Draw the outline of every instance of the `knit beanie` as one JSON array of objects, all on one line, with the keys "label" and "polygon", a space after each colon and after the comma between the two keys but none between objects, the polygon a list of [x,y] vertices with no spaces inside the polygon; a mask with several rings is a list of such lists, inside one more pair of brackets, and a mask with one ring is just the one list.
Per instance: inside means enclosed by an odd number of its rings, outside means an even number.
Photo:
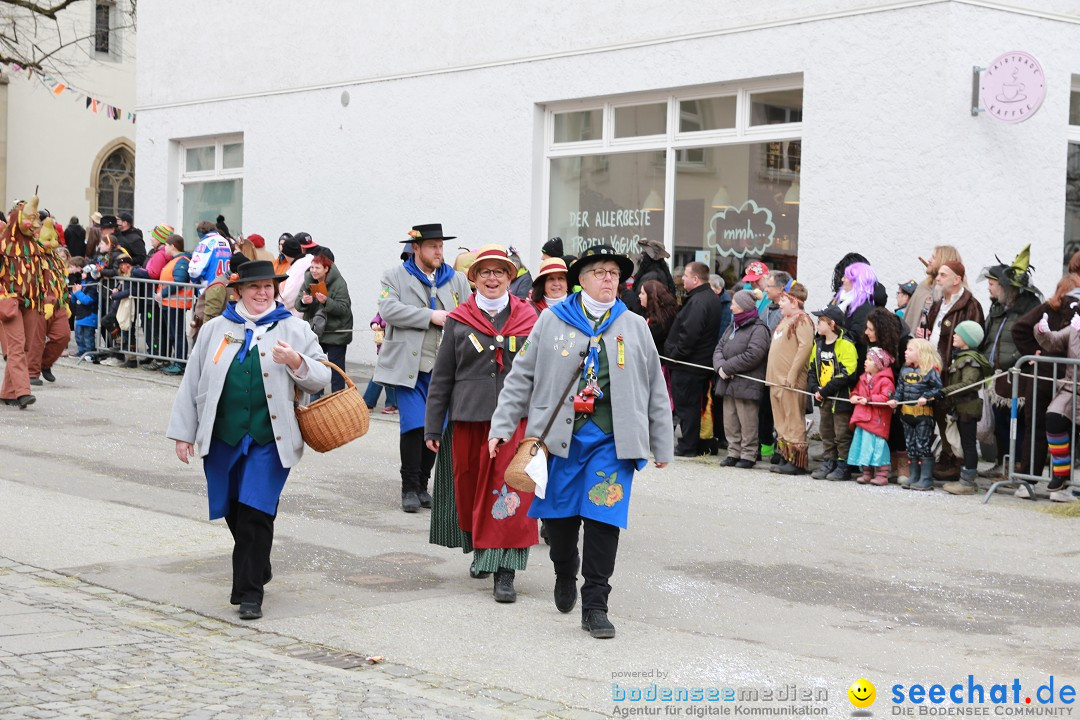
[{"label": "knit beanie", "polygon": [[153,240],[162,245],[174,232],[174,228],[166,224],[159,224],[153,229],[151,233]]},{"label": "knit beanie", "polygon": [[255,248],[260,249],[264,248],[265,244],[265,239],[260,234],[253,233],[246,237],[248,241],[250,241]]},{"label": "knit beanie", "polygon": [[943,264],[944,267],[948,267],[953,272],[961,278],[966,277],[966,269],[962,262],[958,261],[950,261]]},{"label": "knit beanie", "polygon": [[867,352],[867,358],[873,361],[881,369],[891,367],[893,363],[893,357],[883,348],[876,346],[870,348]]},{"label": "knit beanie", "polygon": [[984,338],[984,331],[982,326],[972,320],[967,320],[956,325],[954,332],[967,344],[970,349],[977,349],[981,344]]},{"label": "knit beanie", "polygon": [[300,258],[303,254],[300,243],[295,237],[290,237],[283,242],[281,251],[284,256],[294,259],[294,260]]},{"label": "knit beanie", "polygon": [[737,305],[743,312],[757,308],[757,301],[753,293],[744,289],[736,292],[732,299],[733,303]]}]

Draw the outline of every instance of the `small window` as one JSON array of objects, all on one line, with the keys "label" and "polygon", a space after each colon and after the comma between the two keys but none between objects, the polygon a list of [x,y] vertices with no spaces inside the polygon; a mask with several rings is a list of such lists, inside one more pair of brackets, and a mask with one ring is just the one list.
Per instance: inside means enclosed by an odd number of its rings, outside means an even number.
[{"label": "small window", "polygon": [[667,109],[669,105],[665,102],[652,104],[614,108],[614,137],[619,138],[658,135],[666,133]]},{"label": "small window", "polygon": [[186,153],[186,162],[185,164],[186,172],[194,172],[213,171],[215,168],[215,146],[206,146],[204,147],[187,148]]},{"label": "small window", "polygon": [[791,90],[756,93],[751,95],[751,116],[750,125],[755,126],[802,122],[803,89]]},{"label": "small window", "polygon": [[222,145],[222,169],[236,169],[243,168],[243,143],[230,143]]},{"label": "small window", "polygon": [[1080,126],[1080,91],[1074,90],[1070,93],[1069,114],[1069,125]]},{"label": "small window", "polygon": [[113,7],[111,3],[100,2],[95,5],[95,51],[101,53],[110,53],[111,29],[112,25],[111,20],[112,11]]},{"label": "small window", "polygon": [[588,110],[554,114],[554,143],[600,140],[602,131],[602,109]]},{"label": "small window", "polygon": [[693,132],[726,129],[733,129],[736,125],[736,96],[728,96],[693,100],[684,100],[679,103],[680,117],[679,132]]}]

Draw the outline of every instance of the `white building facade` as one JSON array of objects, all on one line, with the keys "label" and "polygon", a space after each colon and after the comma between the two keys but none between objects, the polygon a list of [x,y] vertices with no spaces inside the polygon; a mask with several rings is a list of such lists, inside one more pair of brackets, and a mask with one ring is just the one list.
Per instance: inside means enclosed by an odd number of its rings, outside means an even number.
[{"label": "white building facade", "polygon": [[[755,258],[793,273],[811,289],[810,307],[826,303],[834,264],[848,251],[866,255],[892,295],[898,283],[922,276],[920,262],[937,243],[957,245],[972,275],[998,257],[1007,262],[1030,241],[1037,285],[1049,293],[1059,277],[1067,242],[1080,243],[1076,212],[1080,181],[1080,53],[1080,10],[1070,0],[811,0],[712,4],[696,2],[595,4],[395,3],[391,12],[377,5],[310,2],[300,14],[285,0],[264,1],[258,12],[201,1],[140,7],[136,200],[143,225],[167,222],[192,235],[196,221],[224,214],[233,232],[260,233],[271,242],[281,233],[305,231],[332,250],[349,284],[359,327],[376,312],[380,271],[396,260],[410,225],[440,221],[459,240],[447,244],[446,254],[492,241],[514,246],[533,268],[546,238],[561,235],[570,254],[601,240],[633,253],[644,238],[663,240],[676,266],[701,258],[731,279]],[[1005,122],[973,108],[987,76],[972,71],[1013,50],[1028,53],[1041,65],[1042,86],[1007,78],[994,95],[1011,108],[1041,104],[1021,122]],[[365,329],[350,348],[350,359],[372,361],[375,350]],[[173,37],[200,38],[170,47]]]},{"label": "white building facade", "polygon": [[[64,45],[55,57],[59,69],[51,74],[18,70],[9,65],[0,76],[0,192],[5,212],[14,200],[27,198],[37,186],[43,204],[65,226],[71,216],[78,216],[83,225],[89,225],[89,214],[99,210],[105,214],[134,210],[135,125],[132,119],[135,101],[135,30],[130,25],[128,0],[79,0],[60,12],[56,21],[38,19],[36,40],[44,51]],[[19,32],[25,33],[35,27],[34,21],[26,19],[19,22]]]}]

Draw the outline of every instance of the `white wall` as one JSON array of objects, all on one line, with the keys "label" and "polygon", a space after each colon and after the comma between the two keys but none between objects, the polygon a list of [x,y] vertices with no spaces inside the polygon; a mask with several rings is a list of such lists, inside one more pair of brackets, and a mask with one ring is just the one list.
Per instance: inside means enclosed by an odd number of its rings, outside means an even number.
[{"label": "white wall", "polygon": [[[124,110],[124,119],[112,120],[102,112],[92,113],[71,92],[56,96],[36,77],[28,80],[25,73],[11,74],[8,89],[7,197],[1,200],[6,210],[14,199],[29,197],[38,185],[43,208],[47,208],[65,225],[71,215],[79,215],[82,225],[88,225],[91,209],[96,203],[92,186],[95,159],[107,147],[123,139],[135,142],[135,127],[125,116],[135,108],[135,43],[133,31],[119,31],[120,49],[115,58],[104,58],[95,54],[92,39],[88,39],[70,48],[62,56],[71,69],[64,72],[63,80],[69,85]],[[94,1],[76,3],[60,13],[58,22],[65,38],[86,36],[93,33]],[[55,43],[55,32],[42,29],[44,43]]]},{"label": "white wall", "polygon": [[[551,101],[803,73],[805,84],[799,276],[810,286],[812,306],[824,303],[834,263],[851,249],[866,254],[889,287],[922,273],[916,257],[940,242],[959,246],[972,274],[999,254],[1007,261],[1031,240],[1037,281],[1048,292],[1060,274],[1069,79],[1080,63],[1070,49],[1080,40],[1080,24],[993,9],[969,2],[935,3],[649,45],[306,91],[191,103],[230,94],[294,87],[628,41],[808,14],[836,2],[782,2],[758,10],[756,2],[729,3],[740,10],[716,19],[707,3],[625,3],[615,19],[598,8],[531,4],[507,18],[495,4],[481,4],[466,19],[429,3],[401,3],[392,25],[364,10],[311,10],[283,25],[268,11],[263,21],[215,4],[215,22],[197,30],[211,34],[241,27],[254,44],[244,46],[244,63],[229,62],[240,46],[219,46],[211,62],[187,43],[169,58],[144,51],[138,82],[140,106],[137,201],[144,224],[177,220],[173,139],[243,131],[245,139],[244,214],[241,229],[268,237],[304,230],[333,249],[350,286],[359,327],[375,312],[380,271],[394,261],[410,225],[438,221],[469,246],[495,241],[529,248],[527,264],[535,265],[543,235],[539,105]],[[1030,51],[1043,62],[1050,87],[1043,107],[1033,119],[1013,127],[970,115],[971,68],[1014,48]],[[138,38],[144,47],[158,45],[201,16],[196,2],[179,7],[160,3],[146,6]],[[349,348],[352,360],[374,360],[367,331]],[[1067,3],[1030,0],[1023,5],[1064,13]],[[352,33],[325,33],[329,27],[356,28]],[[343,88],[352,96],[347,108],[339,103]],[[881,5],[867,0],[850,7]]]}]

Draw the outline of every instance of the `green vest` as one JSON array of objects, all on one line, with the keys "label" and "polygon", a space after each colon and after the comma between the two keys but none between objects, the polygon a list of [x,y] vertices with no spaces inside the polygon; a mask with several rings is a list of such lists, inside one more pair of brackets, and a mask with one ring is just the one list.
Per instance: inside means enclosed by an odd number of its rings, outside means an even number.
[{"label": "green vest", "polygon": [[[597,371],[597,382],[600,389],[603,394],[603,398],[597,399],[594,404],[594,411],[591,415],[581,414],[575,419],[574,428],[575,432],[581,429],[590,419],[606,434],[613,434],[613,427],[612,412],[609,395],[610,389],[610,367],[602,340],[599,345],[599,361]],[[586,316],[594,322],[594,327],[598,327],[602,321],[594,318],[586,312]],[[583,376],[578,385],[578,392],[585,388],[585,380]]]},{"label": "green vest", "polygon": [[227,373],[218,405],[213,432],[213,437],[236,446],[246,434],[250,434],[254,441],[262,446],[275,440],[264,386],[258,347],[253,343],[243,363],[231,362]]}]

